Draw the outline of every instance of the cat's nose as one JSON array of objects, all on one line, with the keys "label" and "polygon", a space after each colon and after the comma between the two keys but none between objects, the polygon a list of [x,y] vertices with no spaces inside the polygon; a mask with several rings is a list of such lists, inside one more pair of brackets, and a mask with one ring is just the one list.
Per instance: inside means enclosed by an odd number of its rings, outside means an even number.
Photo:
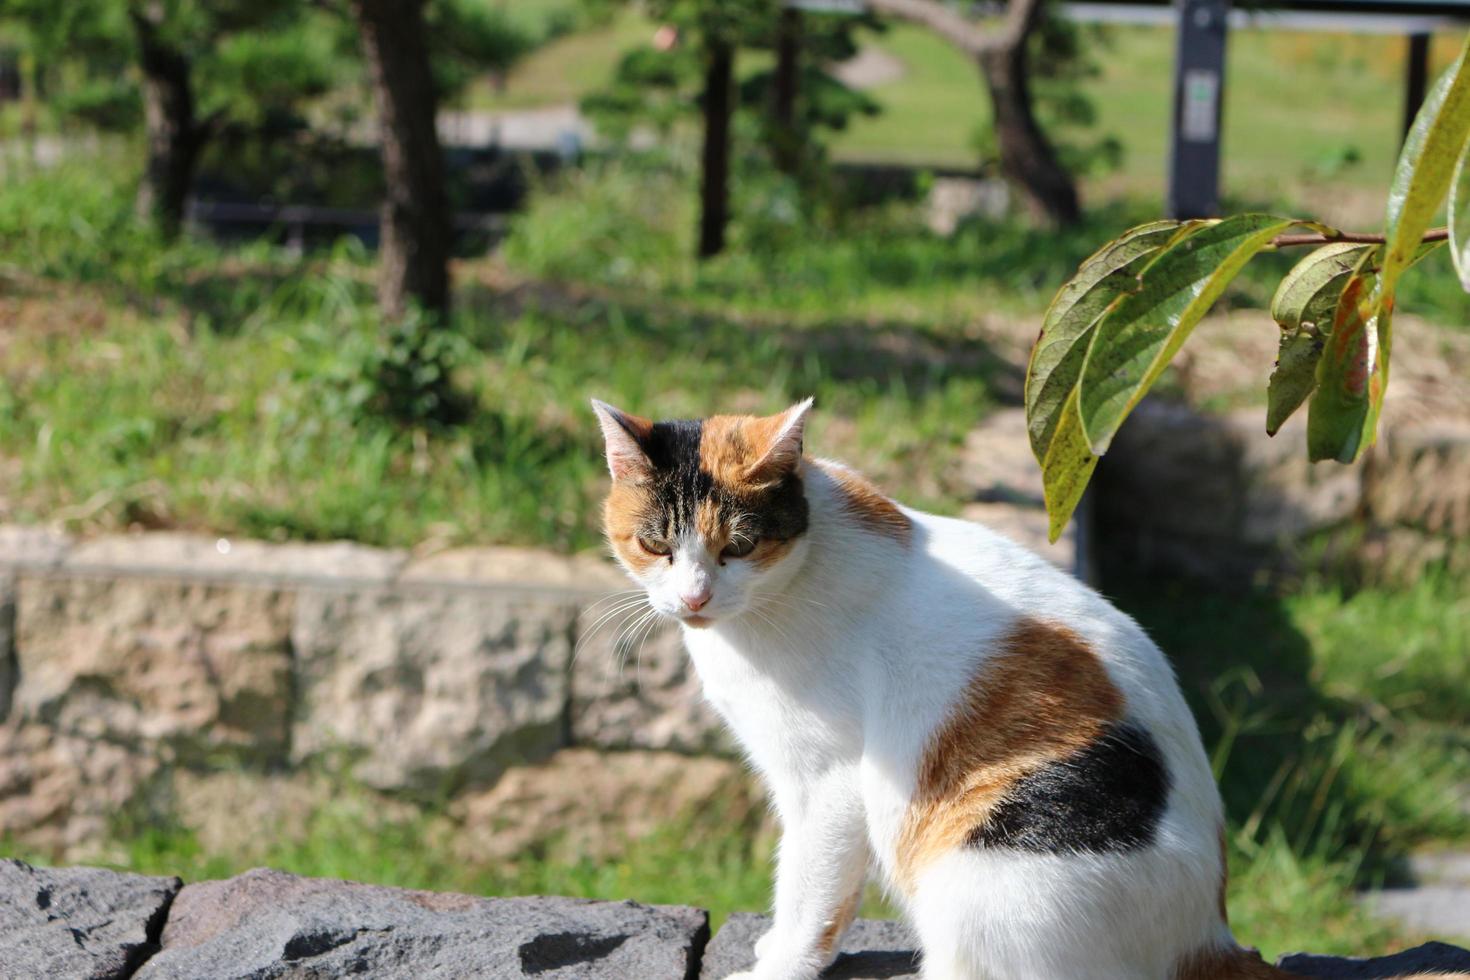
[{"label": "cat's nose", "polygon": [[685,606],[692,612],[697,612],[707,605],[712,597],[712,589],[704,587],[697,591],[684,593],[680,597]]}]

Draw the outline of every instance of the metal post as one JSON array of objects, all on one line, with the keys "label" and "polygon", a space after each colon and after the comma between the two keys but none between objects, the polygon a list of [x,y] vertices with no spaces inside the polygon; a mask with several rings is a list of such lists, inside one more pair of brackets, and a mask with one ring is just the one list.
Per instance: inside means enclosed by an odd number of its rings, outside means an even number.
[{"label": "metal post", "polygon": [[1229,7],[1228,0],[1178,0],[1177,43],[1167,209],[1170,215],[1179,219],[1212,216],[1219,212],[1220,130],[1224,89],[1225,60]]},{"label": "metal post", "polygon": [[1409,35],[1407,39],[1408,47],[1403,125],[1403,134],[1407,135],[1420,108],[1424,101],[1427,89],[1429,55],[1431,35],[1423,33]]}]

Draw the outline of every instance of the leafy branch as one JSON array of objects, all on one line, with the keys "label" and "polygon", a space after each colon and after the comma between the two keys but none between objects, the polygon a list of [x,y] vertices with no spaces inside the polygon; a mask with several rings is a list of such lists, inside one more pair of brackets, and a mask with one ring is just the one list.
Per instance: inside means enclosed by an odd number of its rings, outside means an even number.
[{"label": "leafy branch", "polygon": [[[1049,305],[1027,369],[1025,402],[1031,447],[1041,465],[1052,540],[1060,535],[1080,500],[1098,461],[1127,417],[1164,372],[1202,318],[1249,261],[1261,251],[1316,245],[1281,281],[1270,308],[1280,330],[1280,356],[1268,383],[1267,432],[1272,435],[1305,403],[1309,459],[1354,462],[1375,440],[1389,373],[1395,293],[1400,275],[1447,240],[1462,284],[1470,291],[1470,70],[1466,47],[1429,93],[1405,141],[1390,189],[1383,234],[1344,233],[1313,220],[1256,213],[1209,220],[1153,222],[1132,228],[1085,260]],[[1448,195],[1449,227],[1428,228]]]},{"label": "leafy branch", "polygon": [[[1340,243],[1385,244],[1386,236],[1382,234],[1343,232],[1334,229],[1326,232],[1299,234],[1278,235],[1269,242],[1267,247],[1272,249]],[[1450,236],[1450,228],[1435,228],[1425,232],[1421,240],[1426,243],[1447,241]]]}]

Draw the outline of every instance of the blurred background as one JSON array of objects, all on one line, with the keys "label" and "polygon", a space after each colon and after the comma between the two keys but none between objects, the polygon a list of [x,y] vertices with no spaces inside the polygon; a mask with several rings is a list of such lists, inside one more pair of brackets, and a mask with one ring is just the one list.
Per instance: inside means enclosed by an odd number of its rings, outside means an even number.
[{"label": "blurred background", "polygon": [[1266,951],[1380,952],[1426,938],[1470,939],[1470,304],[1441,249],[1404,280],[1383,440],[1362,465],[1307,464],[1300,426],[1266,439],[1262,411],[1279,335],[1266,306],[1292,255],[1254,260],[1105,458],[1080,518],[1050,547],[1019,403],[1027,355],[1049,299],[1085,256],[1132,225],[1164,215],[1265,209],[1377,232],[1407,115],[1463,42],[1470,4],[1309,2],[1234,10],[1189,0],[1202,65],[1176,79],[1179,8],[1162,5],[737,0],[265,0],[0,0],[0,854],[50,863],[87,861],[199,880],[264,864],[308,874],[482,894],[553,893],[763,910],[774,831],[761,799],[699,697],[675,637],[646,618],[598,538],[606,471],[589,396],[658,418],[776,409],[815,394],[811,449],[853,463],[906,504],[982,520],[1043,549],[1139,619],[1172,657],[1205,736],[1229,808],[1230,908],[1238,936]]}]

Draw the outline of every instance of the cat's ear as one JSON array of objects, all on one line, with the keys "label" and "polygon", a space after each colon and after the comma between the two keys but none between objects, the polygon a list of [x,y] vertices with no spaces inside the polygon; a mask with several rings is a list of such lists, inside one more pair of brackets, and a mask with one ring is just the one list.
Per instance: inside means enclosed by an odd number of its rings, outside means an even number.
[{"label": "cat's ear", "polygon": [[596,399],[591,399],[591,405],[598,418],[606,446],[606,455],[610,473],[615,480],[638,480],[651,475],[652,465],[642,445],[652,429],[653,421],[627,413]]},{"label": "cat's ear", "polygon": [[813,403],[813,398],[808,398],[778,415],[759,420],[757,426],[763,438],[758,444],[761,455],[748,469],[746,478],[751,482],[760,483],[778,479],[794,470],[802,458],[805,424]]}]

